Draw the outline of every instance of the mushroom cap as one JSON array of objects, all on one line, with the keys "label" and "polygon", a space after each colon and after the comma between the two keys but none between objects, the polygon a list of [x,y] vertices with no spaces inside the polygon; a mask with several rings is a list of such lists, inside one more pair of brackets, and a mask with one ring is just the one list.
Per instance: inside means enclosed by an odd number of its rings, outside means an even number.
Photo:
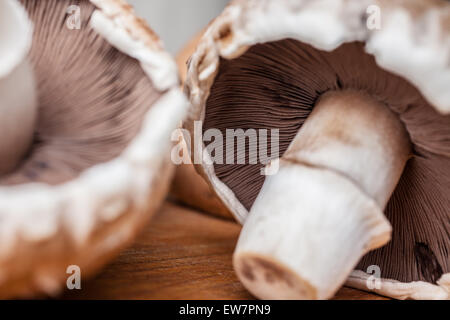
[{"label": "mushroom cap", "polygon": [[[144,21],[135,16],[132,8],[122,0],[84,0],[78,3],[83,9],[90,8],[89,25],[83,26],[89,29],[89,33],[99,35],[109,47],[109,58],[118,59],[122,56],[132,58],[148,80],[149,90],[153,87],[158,92],[157,100],[137,102],[146,108],[142,115],[141,126],[120,152],[112,158],[85,168],[69,179],[50,184],[44,181],[0,185],[0,297],[28,296],[40,293],[52,295],[57,294],[64,286],[69,275],[65,272],[70,265],[80,266],[83,279],[95,272],[112,258],[125,246],[129,244],[159,206],[166,194],[173,169],[170,159],[170,136],[184,116],[187,109],[187,101],[179,89],[178,75],[175,61],[165,52],[159,39]],[[29,9],[39,6],[58,6],[50,1],[24,0],[25,6]],[[35,24],[36,28],[35,39],[48,35]],[[66,20],[66,11],[51,18]],[[65,24],[51,25],[48,20],[44,26],[65,28]],[[71,6],[70,1],[58,1],[58,5]],[[107,70],[114,75],[127,70]],[[33,45],[44,46],[53,44],[49,41]],[[122,90],[116,77],[116,91]],[[85,79],[99,75],[87,73]],[[44,13],[52,12],[50,7]]]},{"label": "mushroom cap", "polygon": [[[207,105],[221,68],[225,64],[232,65],[233,60],[245,59],[246,53],[251,61],[251,53],[267,43],[276,51],[278,42],[298,42],[305,46],[328,53],[346,46],[360,46],[363,53],[372,56],[378,67],[397,78],[405,80],[421,94],[429,110],[415,115],[418,128],[427,122],[426,112],[442,115],[441,124],[448,123],[450,108],[450,68],[448,61],[450,54],[450,4],[440,0],[390,1],[343,1],[326,0],[310,1],[234,0],[209,27],[189,62],[185,91],[192,102],[185,127],[193,133],[195,121],[205,121]],[[435,132],[428,127],[424,132],[416,133],[418,138],[435,134],[434,147],[422,145],[418,148],[426,156],[435,152],[441,165],[431,172],[422,172],[420,177],[414,177],[422,181],[412,192],[417,195],[425,191],[425,186],[435,185],[426,200],[427,204],[419,205],[413,216],[421,217],[419,210],[439,210],[445,214],[435,221],[428,221],[424,214],[419,223],[426,223],[435,232],[448,235],[450,220],[444,209],[450,206],[447,195],[450,189],[450,182],[443,168],[447,168],[450,155],[448,148],[448,132],[441,133]],[[393,279],[381,279],[386,285],[380,293],[400,299],[419,297],[438,298],[449,297],[448,274],[442,274],[433,284],[423,281],[402,283]],[[238,221],[244,223],[248,214],[248,208],[238,198],[232,189],[218,177],[217,167],[205,160],[202,166],[196,166]],[[404,218],[419,202],[413,202],[401,209],[397,200],[406,197],[407,178],[403,178],[386,210],[395,230],[401,227],[401,218],[396,219],[394,213],[400,210]],[[382,27],[378,30],[370,30],[366,25],[368,9],[373,3],[381,9]],[[350,277],[349,284],[367,290],[366,281],[371,275],[361,271],[365,268],[371,259],[363,259],[354,278]],[[448,272],[448,239],[441,240],[438,244],[441,250],[440,259],[444,273]],[[416,235],[413,227],[408,235],[415,236],[418,242],[412,250],[419,250],[423,232]],[[413,159],[406,170],[405,175],[412,174],[414,166],[425,159]],[[426,256],[436,262],[435,257],[428,248],[422,248]],[[433,202],[436,198],[444,208],[433,208]],[[379,254],[378,261],[386,248],[381,248],[373,254]],[[396,262],[401,263],[402,253],[394,252],[398,255]],[[210,157],[206,154],[197,154],[197,158]],[[193,148],[194,152],[202,152],[203,148]],[[392,254],[392,243],[387,248]],[[435,176],[440,176],[442,180],[437,182]],[[425,292],[424,287],[434,288]],[[254,91],[254,100],[258,93]],[[418,270],[409,270],[412,274]],[[197,145],[203,141],[195,141]]]}]

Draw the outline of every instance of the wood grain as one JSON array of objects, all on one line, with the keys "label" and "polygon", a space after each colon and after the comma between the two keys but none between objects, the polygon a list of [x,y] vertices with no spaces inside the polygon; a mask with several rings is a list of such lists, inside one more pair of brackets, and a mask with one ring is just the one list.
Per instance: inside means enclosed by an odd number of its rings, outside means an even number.
[{"label": "wood grain", "polygon": [[[240,230],[240,226],[232,222],[212,217],[168,203],[166,203],[132,248],[125,251],[96,278],[89,281],[82,281],[82,290],[67,291],[62,298],[71,299],[227,299],[254,299],[237,280],[232,267],[232,255]],[[334,299],[383,299],[385,298],[349,288],[343,288]]]}]

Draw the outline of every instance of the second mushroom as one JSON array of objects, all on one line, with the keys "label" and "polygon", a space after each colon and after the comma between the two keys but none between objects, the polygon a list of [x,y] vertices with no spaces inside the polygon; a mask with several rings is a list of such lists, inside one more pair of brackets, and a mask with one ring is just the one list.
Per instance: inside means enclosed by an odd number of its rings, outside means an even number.
[{"label": "second mushroom", "polygon": [[[370,1],[251,1],[236,0],[210,26],[190,61],[186,84],[186,89],[192,104],[189,120],[184,126],[194,135],[196,121],[203,121],[202,133],[216,128],[226,136],[227,130],[279,130],[279,155],[272,155],[270,162],[249,163],[249,159],[260,159],[260,142],[256,148],[247,141],[245,154],[227,142],[221,151],[234,159],[244,156],[245,163],[213,163],[210,149],[201,141],[195,140],[194,158],[205,160],[200,168],[218,195],[244,226],[234,256],[234,266],[241,281],[257,297],[267,299],[322,299],[331,297],[346,280],[349,285],[400,299],[448,299],[450,288],[450,89],[450,5],[444,1],[376,1],[375,7]],[[372,13],[381,15],[382,26],[370,28]],[[369,283],[373,272],[380,277],[379,282]],[[269,139],[268,148],[277,141]]]}]

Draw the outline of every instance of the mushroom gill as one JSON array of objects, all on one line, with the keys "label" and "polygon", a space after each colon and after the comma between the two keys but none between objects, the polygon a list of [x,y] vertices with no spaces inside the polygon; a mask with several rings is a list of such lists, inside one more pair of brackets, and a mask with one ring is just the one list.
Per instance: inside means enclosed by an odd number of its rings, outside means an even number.
[{"label": "mushroom gill", "polygon": [[[322,51],[295,40],[287,39],[279,41],[255,45],[240,57],[232,60],[221,59],[219,69],[206,104],[205,121],[203,127],[204,132],[212,128],[218,129],[225,135],[226,129],[280,129],[280,157],[284,154],[321,97],[327,92],[353,90],[368,95],[391,110],[398,117],[408,133],[413,151],[400,180],[385,210],[385,214],[393,226],[392,240],[389,244],[366,255],[360,262],[357,268],[365,271],[369,265],[380,265],[383,278],[407,282],[420,280],[435,283],[443,273],[450,273],[450,116],[438,114],[414,86],[404,79],[378,67],[373,56],[365,53],[364,44],[357,42],[344,44],[330,52]],[[215,173],[219,179],[229,187],[247,210],[251,209],[265,181],[265,176],[259,174],[266,164],[248,164],[248,159],[259,155],[251,155],[247,140],[246,151],[246,164],[214,164]]]},{"label": "mushroom gill", "polygon": [[[71,180],[83,171],[97,164],[106,162],[118,156],[139,132],[145,113],[163,93],[155,89],[137,61],[113,47],[90,27],[90,19],[96,7],[88,1],[50,0],[43,1],[21,0],[35,26],[30,60],[34,70],[38,92],[39,108],[33,143],[26,157],[17,166],[14,171],[0,178],[0,185],[10,185],[34,182],[58,184]],[[66,24],[69,14],[67,10],[72,4],[80,7],[81,29],[70,29]]]}]

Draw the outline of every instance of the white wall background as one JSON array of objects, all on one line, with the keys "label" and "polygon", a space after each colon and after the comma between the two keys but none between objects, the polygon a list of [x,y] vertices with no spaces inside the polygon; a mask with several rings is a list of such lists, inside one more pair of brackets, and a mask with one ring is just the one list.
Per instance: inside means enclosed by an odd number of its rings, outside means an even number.
[{"label": "white wall background", "polygon": [[138,15],[146,19],[149,24],[162,39],[167,50],[175,55],[193,36],[199,32],[216,16],[223,10],[229,0],[128,0],[135,8]]}]

